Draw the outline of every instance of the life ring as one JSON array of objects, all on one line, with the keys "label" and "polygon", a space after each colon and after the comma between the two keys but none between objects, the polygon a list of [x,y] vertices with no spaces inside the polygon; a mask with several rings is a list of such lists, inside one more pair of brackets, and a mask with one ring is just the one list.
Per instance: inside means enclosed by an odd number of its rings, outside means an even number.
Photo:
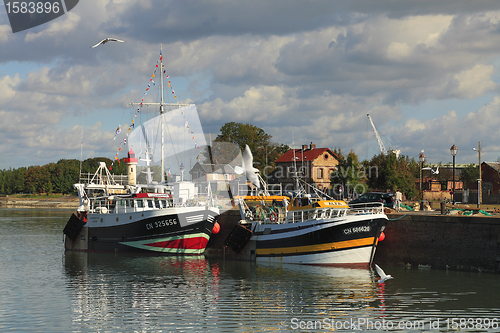
[{"label": "life ring", "polygon": [[271,212],[270,217],[270,221],[274,223],[278,221],[278,214],[275,212]]}]

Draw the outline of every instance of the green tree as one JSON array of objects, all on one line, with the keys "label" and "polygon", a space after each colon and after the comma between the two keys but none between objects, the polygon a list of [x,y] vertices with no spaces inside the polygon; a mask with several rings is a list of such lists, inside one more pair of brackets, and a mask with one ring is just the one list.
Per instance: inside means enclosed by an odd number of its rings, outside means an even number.
[{"label": "green tree", "polygon": [[55,163],[51,163],[48,165],[50,176],[50,181],[53,186],[53,191],[57,193],[67,194],[74,193],[73,184],[77,183],[79,179],[80,161],[75,159],[68,160],[66,159],[62,159]]},{"label": "green tree", "polygon": [[262,129],[253,125],[231,122],[222,126],[220,133],[216,138],[212,144],[212,155],[210,160],[210,153],[207,149],[203,154],[205,158],[204,163],[212,163],[225,164],[229,163],[235,159],[237,155],[245,149],[245,145],[248,145],[252,153],[255,167],[262,171],[266,166],[266,162],[272,167],[274,167],[274,161],[280,156],[290,149],[287,145],[271,142],[272,136],[268,134]]},{"label": "green tree", "polygon": [[367,183],[368,187],[374,189],[395,191],[399,189],[403,193],[410,199],[415,198],[418,194],[417,188],[414,180],[419,178],[419,165],[412,157],[411,160],[408,156],[400,155],[398,159],[394,153],[390,153],[386,155],[382,154],[374,156],[371,161],[367,161],[363,162],[367,176]]},{"label": "green tree", "polygon": [[45,191],[46,184],[50,179],[50,175],[47,170],[48,169],[43,167],[37,166],[30,166],[25,172],[25,184],[24,191],[30,193],[41,193]]},{"label": "green tree", "polygon": [[262,147],[266,147],[270,143],[271,135],[266,134],[264,130],[248,123],[246,124],[231,122],[227,123],[221,128],[220,133],[215,140],[217,142],[231,142],[236,143],[240,146],[240,151],[244,149],[247,143],[252,151],[253,152],[258,150]]},{"label": "green tree", "polygon": [[20,167],[20,168],[12,170],[12,176],[10,180],[11,192],[12,193],[22,193],[25,187],[25,173],[27,169],[26,167]]},{"label": "green tree", "polygon": [[473,184],[477,183],[477,179],[479,179],[479,168],[475,165],[471,163],[461,170],[460,175],[460,180],[462,180],[465,188],[470,188],[472,184]]},{"label": "green tree", "polygon": [[[350,192],[355,191],[361,193],[365,187],[364,184],[366,180],[366,174],[364,171],[364,167],[361,163],[352,149],[347,156],[342,155],[341,149],[334,149],[334,153],[338,156],[339,163],[336,170],[330,175],[330,180],[333,187],[344,186],[344,191],[348,191]],[[345,194],[349,196],[349,193]]]}]

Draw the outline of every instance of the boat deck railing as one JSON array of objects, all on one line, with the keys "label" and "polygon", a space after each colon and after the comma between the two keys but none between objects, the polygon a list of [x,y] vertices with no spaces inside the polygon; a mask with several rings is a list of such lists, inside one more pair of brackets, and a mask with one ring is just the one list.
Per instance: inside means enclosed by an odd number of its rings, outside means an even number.
[{"label": "boat deck railing", "polygon": [[[96,179],[102,183],[106,182],[110,184],[120,185],[125,186],[125,185],[129,185],[129,180],[127,175],[123,175],[112,174],[111,179],[107,179],[107,181],[104,179]],[[91,184],[93,179],[95,175],[94,173],[81,173],[79,178],[79,182],[83,184]]]},{"label": "boat deck railing", "polygon": [[371,203],[366,203],[350,204],[350,209],[348,210],[348,214],[351,215],[358,215],[379,214],[384,214],[384,207],[383,203],[379,202],[373,202]]},{"label": "boat deck railing", "polygon": [[338,217],[345,216],[347,212],[347,208],[314,208],[316,209],[303,210],[299,210],[289,211],[286,219],[285,223],[294,223],[307,221],[314,220],[318,220]]},{"label": "boat deck railing", "polygon": [[294,223],[340,217],[350,215],[359,215],[384,214],[384,208],[382,203],[372,203],[370,204],[354,204],[347,208],[318,207],[311,209],[301,209],[288,211],[288,213],[284,207],[277,207],[273,206],[265,207],[256,207],[252,209],[248,207],[244,208],[246,213],[245,217],[254,221],[258,221],[263,224],[273,224]]},{"label": "boat deck railing", "polygon": [[91,200],[90,205],[90,212],[98,214],[125,213],[132,213],[163,209],[168,208],[202,206],[207,206],[206,202],[202,201],[196,202],[193,201],[188,204],[187,203],[181,204],[174,204],[171,200],[159,199],[161,200],[147,199],[121,199],[117,196],[116,200]]}]

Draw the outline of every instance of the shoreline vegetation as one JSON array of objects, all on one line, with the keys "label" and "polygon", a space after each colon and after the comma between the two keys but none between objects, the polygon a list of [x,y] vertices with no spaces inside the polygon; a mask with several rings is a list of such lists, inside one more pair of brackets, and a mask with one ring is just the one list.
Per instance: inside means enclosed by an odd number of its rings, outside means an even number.
[{"label": "shoreline vegetation", "polygon": [[53,195],[29,195],[15,194],[13,195],[6,195],[0,196],[0,208],[49,208],[70,209],[74,209],[78,208],[79,204],[79,200],[77,196],[71,195],[51,194]]},{"label": "shoreline vegetation", "polygon": [[[1,195],[0,193],[0,208],[41,208],[76,209],[79,205],[79,201],[78,196],[66,194],[39,194],[23,194]],[[475,204],[464,204],[458,203],[454,206],[447,202],[447,208],[450,210],[456,209],[461,210],[469,210],[478,213],[478,209]],[[500,213],[500,204],[481,204],[481,210],[496,215]],[[439,202],[434,200],[432,203],[426,205],[424,211],[440,212]],[[408,201],[403,202],[403,206],[418,207],[418,201]],[[400,213],[410,213],[409,209],[403,208]],[[395,213],[395,211],[391,209],[387,213]]]}]

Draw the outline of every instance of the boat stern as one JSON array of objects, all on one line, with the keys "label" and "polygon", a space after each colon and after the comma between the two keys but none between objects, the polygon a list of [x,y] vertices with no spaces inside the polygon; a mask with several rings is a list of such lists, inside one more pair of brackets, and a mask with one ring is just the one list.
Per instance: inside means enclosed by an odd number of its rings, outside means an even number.
[{"label": "boat stern", "polygon": [[63,231],[65,238],[64,242],[65,246],[65,250],[84,251],[88,249],[88,228],[86,225],[86,214],[78,213],[73,213],[67,223]]}]

